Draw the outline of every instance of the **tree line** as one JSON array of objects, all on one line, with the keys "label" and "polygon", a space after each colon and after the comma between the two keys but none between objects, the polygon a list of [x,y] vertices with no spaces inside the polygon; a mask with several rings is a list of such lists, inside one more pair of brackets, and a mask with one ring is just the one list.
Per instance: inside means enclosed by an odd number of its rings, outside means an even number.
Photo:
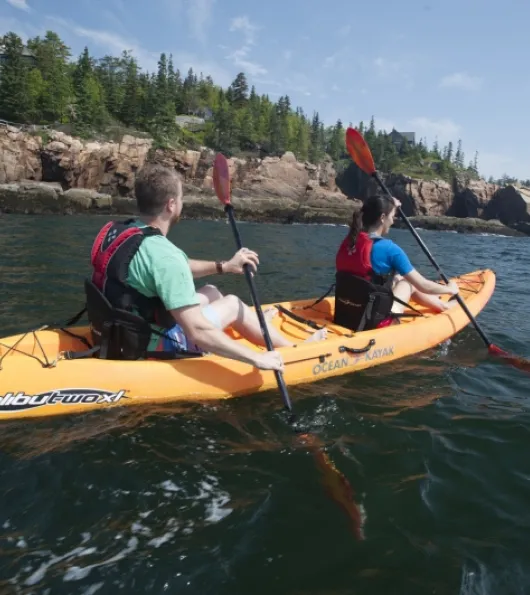
[{"label": "tree line", "polygon": [[[26,47],[17,33],[9,32],[2,39],[0,78],[0,118],[19,123],[69,125],[73,134],[87,138],[111,126],[120,125],[152,135],[158,143],[196,148],[204,145],[228,155],[252,154],[279,155],[291,150],[298,159],[318,163],[327,155],[341,168],[351,161],[345,149],[345,127],[340,119],[332,126],[325,126],[317,111],[308,116],[300,107],[294,108],[288,95],[281,96],[277,101],[249,86],[244,73],[239,73],[227,89],[217,85],[210,76],[196,73],[191,68],[183,74],[174,63],[171,55],[161,54],[156,72],[143,72],[133,54],[125,51],[119,56],[106,55],[95,59],[86,47],[77,59],[73,59],[70,50],[55,32],[49,30],[44,37],[29,38]],[[390,135],[377,129],[373,118],[367,126],[362,121],[356,126],[363,134],[372,150],[378,169],[383,172],[398,171],[447,177],[462,171],[473,177],[478,177],[478,154],[466,165],[461,141],[440,148],[436,140],[430,149],[425,139],[413,144],[395,142]],[[204,119],[204,123],[197,126],[179,126],[174,118],[178,115],[195,115]]]}]

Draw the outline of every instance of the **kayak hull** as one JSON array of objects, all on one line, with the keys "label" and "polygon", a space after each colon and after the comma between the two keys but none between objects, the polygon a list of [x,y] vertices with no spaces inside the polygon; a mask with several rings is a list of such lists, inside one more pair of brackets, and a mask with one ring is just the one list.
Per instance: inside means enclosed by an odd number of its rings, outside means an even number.
[{"label": "kayak hull", "polygon": [[[58,329],[46,328],[0,339],[0,420],[40,417],[87,412],[101,408],[173,401],[203,401],[230,398],[277,388],[274,372],[259,370],[248,364],[212,355],[189,359],[134,361],[111,361],[91,357],[84,359],[63,359],[62,352],[86,350],[86,346],[78,339]],[[311,308],[303,308],[314,303],[314,299],[286,302],[280,304],[290,312],[328,328],[327,340],[304,343],[313,331],[308,325],[294,320],[280,312],[272,322],[297,346],[279,349],[285,361],[284,378],[287,386],[309,383],[391,362],[432,348],[453,336],[470,322],[456,302],[447,312],[437,314],[422,309],[426,316],[403,319],[401,324],[364,332],[354,333],[342,327],[332,324],[334,297],[329,297]],[[477,315],[489,301],[495,286],[495,274],[490,270],[480,270],[454,278],[461,288],[461,295],[472,314]],[[265,348],[253,345],[228,328],[226,333],[257,351]],[[79,335],[89,337],[89,330],[86,326],[68,329]]]}]

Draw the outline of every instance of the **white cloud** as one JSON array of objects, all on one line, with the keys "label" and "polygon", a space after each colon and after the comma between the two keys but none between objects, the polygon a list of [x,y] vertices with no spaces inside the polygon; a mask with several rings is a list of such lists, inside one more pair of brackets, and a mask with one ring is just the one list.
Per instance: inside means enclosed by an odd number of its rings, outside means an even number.
[{"label": "white cloud", "polygon": [[384,118],[376,118],[375,121],[375,126],[377,130],[380,130],[389,133],[391,132],[393,128],[396,128],[395,121]]},{"label": "white cloud", "polygon": [[225,69],[214,62],[204,61],[193,53],[165,50],[161,50],[156,52],[145,49],[134,39],[126,38],[114,33],[103,30],[88,29],[56,17],[47,17],[47,19],[62,28],[66,33],[90,40],[94,44],[109,52],[120,53],[124,50],[130,50],[141,67],[151,72],[156,72],[161,51],[166,51],[166,55],[172,52],[174,65],[179,68],[182,73],[186,73],[190,67],[197,73],[202,72],[205,76],[210,74],[216,83],[225,86],[229,85],[233,77]]},{"label": "white cloud", "polygon": [[18,9],[28,12],[30,11],[30,8],[27,3],[27,0],[7,0],[8,3],[12,6]]},{"label": "white cloud", "polygon": [[479,77],[470,75],[464,72],[456,72],[442,78],[439,86],[445,88],[456,88],[473,91],[481,88],[483,80]]},{"label": "white cloud", "polygon": [[[521,163],[516,163],[512,158],[504,154],[492,152],[478,152],[478,167],[481,174],[487,177],[491,175],[498,180],[505,172],[509,175],[519,176],[523,178],[529,178],[530,174],[524,175],[524,172],[529,172],[530,168],[526,167],[520,167]],[[473,155],[466,155],[466,161],[468,161],[475,156],[473,152]]]},{"label": "white cloud", "polygon": [[[458,136],[461,131],[460,126],[448,118],[443,118],[438,120],[430,119],[426,117],[419,117],[411,119],[407,122],[408,128],[416,133],[416,138],[421,138],[426,137],[429,145],[431,145],[437,137],[439,143],[442,144],[451,141],[454,143],[458,140]],[[409,130],[405,130],[396,129],[404,132]]]},{"label": "white cloud", "polygon": [[91,41],[96,45],[108,51],[116,53],[120,53],[125,50],[131,51],[138,61],[141,66],[151,71],[156,71],[159,54],[143,49],[134,39],[125,38],[115,33],[106,30],[90,29],[76,25],[76,24],[58,17],[47,17],[47,19],[75,36],[87,39]]},{"label": "white cloud", "polygon": [[211,21],[213,9],[216,0],[188,0],[188,8],[187,12],[189,21],[193,36],[200,42],[204,44],[206,41],[206,33]]},{"label": "white cloud", "polygon": [[387,76],[396,74],[402,71],[404,66],[401,62],[384,58],[380,56],[374,59],[373,63],[378,73],[383,76]]},{"label": "white cloud", "polygon": [[251,23],[251,22],[247,16],[240,16],[234,18],[231,23],[230,27],[230,31],[239,31],[243,32],[245,39],[245,43],[250,46],[254,45],[255,41],[255,35],[257,30],[257,26]]},{"label": "white cloud", "polygon": [[350,33],[352,28],[351,25],[348,24],[343,26],[339,29],[338,34],[341,37],[346,37]]},{"label": "white cloud", "polygon": [[252,48],[255,44],[258,27],[252,23],[247,16],[238,16],[232,20],[230,28],[231,32],[242,32],[244,39],[243,45],[226,56],[231,60],[233,64],[242,70],[247,74],[254,77],[267,74],[267,69],[257,62],[251,62],[248,58]]},{"label": "white cloud", "polygon": [[277,86],[278,88],[282,84],[278,81],[270,79],[263,79],[257,78],[256,77],[255,82],[261,84],[259,85],[272,86]]},{"label": "white cloud", "polygon": [[283,59],[286,61],[290,61],[292,57],[293,54],[292,51],[287,49],[288,50],[284,50],[283,55]]},{"label": "white cloud", "polygon": [[323,66],[325,68],[332,68],[336,63],[339,53],[337,52],[327,57],[324,59]]},{"label": "white cloud", "polygon": [[394,58],[389,58],[382,56],[378,56],[371,62],[362,63],[361,66],[364,70],[368,70],[375,75],[375,77],[386,84],[391,82],[398,81],[402,88],[410,89],[414,86],[413,73],[418,66],[418,57],[414,56]]},{"label": "white cloud", "polygon": [[27,22],[23,22],[15,18],[0,16],[0,29],[5,33],[10,32],[8,31],[14,32],[26,43],[29,38],[44,34],[46,30],[42,27],[36,27]]}]

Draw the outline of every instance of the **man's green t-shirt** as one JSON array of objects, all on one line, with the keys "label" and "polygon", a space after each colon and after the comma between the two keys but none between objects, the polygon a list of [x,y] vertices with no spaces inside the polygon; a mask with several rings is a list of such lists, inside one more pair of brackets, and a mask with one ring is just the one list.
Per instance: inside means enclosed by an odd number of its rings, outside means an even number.
[{"label": "man's green t-shirt", "polygon": [[[167,310],[200,304],[199,303],[192,274],[186,254],[176,246],[166,237],[162,235],[155,235],[145,237],[129,266],[127,283],[146,297],[159,297]],[[155,349],[159,339],[158,335],[153,335],[148,349]],[[140,227],[148,227],[138,220],[131,224]]]}]

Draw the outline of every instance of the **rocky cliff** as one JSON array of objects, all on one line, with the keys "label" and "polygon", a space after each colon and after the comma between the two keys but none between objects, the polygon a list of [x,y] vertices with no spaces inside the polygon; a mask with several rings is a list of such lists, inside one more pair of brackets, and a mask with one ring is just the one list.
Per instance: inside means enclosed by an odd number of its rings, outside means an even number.
[{"label": "rocky cliff", "polygon": [[[223,218],[223,211],[213,192],[212,177],[213,151],[205,148],[201,151],[154,149],[152,139],[124,136],[120,142],[85,142],[57,131],[48,132],[45,139],[10,127],[0,128],[0,211],[32,213],[55,212],[135,212],[134,185],[136,173],[147,162],[160,162],[181,172],[185,187],[185,203],[184,216],[192,218]],[[298,162],[291,152],[280,157],[229,159],[234,201],[239,218],[259,221],[348,223],[355,208],[370,194],[378,190],[374,180],[365,175],[353,164],[337,176],[331,160],[315,165],[305,162]],[[401,175],[388,175],[385,180],[392,193],[402,201],[404,211],[408,216],[470,218],[486,220],[497,219],[507,225],[530,226],[530,191],[513,187],[500,188],[481,180],[425,181]]]},{"label": "rocky cliff", "polygon": [[[185,217],[224,217],[223,210],[213,191],[212,179],[214,152],[208,149],[200,151],[153,149],[152,140],[126,136],[119,142],[84,142],[53,130],[46,140],[9,127],[0,130],[0,210],[7,212],[73,212],[91,210],[98,212],[134,212],[134,184],[136,173],[146,162],[159,162],[174,168],[182,174],[185,188]],[[350,220],[357,201],[352,201],[339,191],[335,182],[335,171],[330,161],[317,165],[298,162],[292,153],[286,153],[281,157],[238,159],[229,159],[234,200],[239,216],[244,219],[289,222],[331,222],[344,223]]]}]

